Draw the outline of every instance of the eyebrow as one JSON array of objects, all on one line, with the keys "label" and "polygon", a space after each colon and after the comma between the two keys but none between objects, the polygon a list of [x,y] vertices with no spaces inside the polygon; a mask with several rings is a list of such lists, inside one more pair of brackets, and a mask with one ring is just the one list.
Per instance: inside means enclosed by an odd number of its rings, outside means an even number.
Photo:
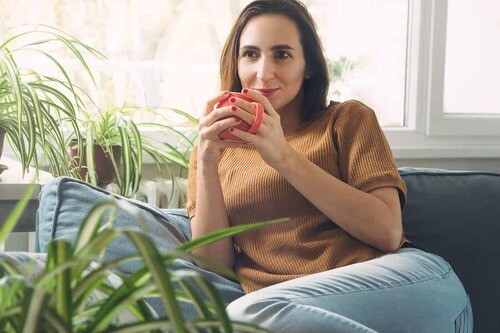
[{"label": "eyebrow", "polygon": [[[279,50],[284,50],[282,49],[289,50],[295,50],[294,48],[289,45],[283,44],[281,45],[276,45],[271,48],[272,51]],[[245,45],[240,48],[240,50],[255,50],[259,51],[260,49],[259,47],[251,45]]]}]

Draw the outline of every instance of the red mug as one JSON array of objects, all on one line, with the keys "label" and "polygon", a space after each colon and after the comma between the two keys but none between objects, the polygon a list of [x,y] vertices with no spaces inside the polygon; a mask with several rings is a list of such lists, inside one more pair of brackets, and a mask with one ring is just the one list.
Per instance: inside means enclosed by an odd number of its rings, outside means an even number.
[{"label": "red mug", "polygon": [[[254,101],[250,99],[245,95],[241,93],[234,92],[230,92],[226,99],[220,101],[215,107],[218,108],[230,105],[229,100],[231,97],[235,97],[250,102],[254,105],[256,112],[256,117],[252,125],[242,120],[241,123],[235,126],[234,127],[246,132],[255,134],[262,123],[263,117],[264,108],[262,104]],[[247,142],[231,134],[228,128],[219,133],[219,138],[228,141],[243,142]],[[238,120],[242,119],[236,116],[234,117]]]}]

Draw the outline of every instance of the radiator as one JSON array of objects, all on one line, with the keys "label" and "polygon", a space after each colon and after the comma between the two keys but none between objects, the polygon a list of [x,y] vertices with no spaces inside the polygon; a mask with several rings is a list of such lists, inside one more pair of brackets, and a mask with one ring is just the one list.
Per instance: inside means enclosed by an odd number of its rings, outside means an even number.
[{"label": "radiator", "polygon": [[[138,191],[132,198],[150,204],[159,208],[183,208],[186,201],[186,191],[187,179],[178,177],[172,179],[156,178],[152,180],[141,180]],[[119,193],[119,188],[115,183],[107,185],[106,190],[113,193]]]}]

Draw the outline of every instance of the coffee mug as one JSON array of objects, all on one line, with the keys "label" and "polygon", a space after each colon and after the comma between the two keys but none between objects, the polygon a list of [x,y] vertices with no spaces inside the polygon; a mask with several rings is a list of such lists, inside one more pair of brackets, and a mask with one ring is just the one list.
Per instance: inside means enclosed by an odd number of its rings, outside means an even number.
[{"label": "coffee mug", "polygon": [[[250,124],[242,120],[241,123],[233,127],[252,134],[256,133],[261,124],[262,124],[264,108],[262,104],[254,101],[250,99],[245,95],[241,93],[234,92],[230,92],[228,96],[217,104],[216,108],[218,108],[230,105],[229,100],[232,97],[239,98],[253,104],[256,111],[256,115],[253,124]],[[247,142],[233,135],[228,128],[219,133],[219,138],[228,141],[243,142]],[[236,116],[235,116],[235,117],[238,120],[242,119]]]}]

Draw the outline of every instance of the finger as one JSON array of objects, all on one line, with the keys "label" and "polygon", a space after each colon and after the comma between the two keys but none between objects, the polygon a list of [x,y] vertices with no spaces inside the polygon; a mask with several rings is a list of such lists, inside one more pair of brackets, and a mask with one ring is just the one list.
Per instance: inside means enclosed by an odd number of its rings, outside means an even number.
[{"label": "finger", "polygon": [[252,115],[255,115],[256,113],[254,105],[251,104],[251,103],[236,97],[232,97],[229,99],[229,103],[232,105],[234,105],[240,108],[246,112]]},{"label": "finger", "polygon": [[249,98],[257,102],[260,102],[264,107],[266,113],[270,115],[276,115],[278,114],[269,101],[266,97],[262,95],[258,92],[256,90],[244,88],[243,90],[242,88],[242,93]]},{"label": "finger", "polygon": [[211,125],[208,131],[215,137],[216,135],[218,138],[218,134],[223,131],[229,128],[240,124],[241,123],[241,119],[237,119],[236,117],[228,117],[230,118],[223,119],[218,121]]},{"label": "finger", "polygon": [[226,107],[219,108],[214,110],[207,115],[203,120],[205,126],[210,126],[217,121],[231,116],[233,115],[231,111],[230,112],[231,106],[224,106]]},{"label": "finger", "polygon": [[239,148],[248,146],[250,144],[247,142],[237,142],[233,141],[221,140],[222,143],[223,141],[222,147],[225,148],[231,147],[235,148]]},{"label": "finger", "polygon": [[227,91],[220,91],[206,102],[206,106],[205,110],[204,115],[207,115],[214,110],[215,105],[229,96],[230,93]]},{"label": "finger", "polygon": [[234,127],[230,127],[229,130],[231,134],[249,143],[250,144],[255,144],[255,143],[258,138],[254,135],[246,132]]},{"label": "finger", "polygon": [[[247,123],[251,125],[252,124],[254,123],[256,117],[255,116],[240,108],[234,105],[230,107],[230,113],[235,115],[242,119]],[[252,104],[252,108],[254,108],[253,106]]]}]

